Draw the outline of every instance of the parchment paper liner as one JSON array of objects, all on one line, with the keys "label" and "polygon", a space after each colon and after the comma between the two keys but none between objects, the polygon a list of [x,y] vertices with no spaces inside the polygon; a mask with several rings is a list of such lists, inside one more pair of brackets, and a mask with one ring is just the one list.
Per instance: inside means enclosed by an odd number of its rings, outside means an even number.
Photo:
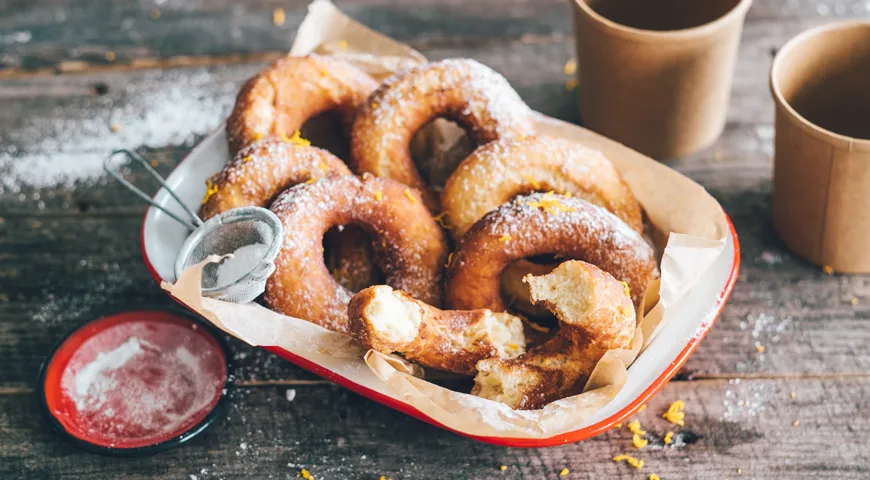
[{"label": "parchment paper liner", "polygon": [[[636,152],[592,132],[542,115],[537,123],[540,133],[568,138],[603,151],[621,172],[646,211],[652,224],[668,238],[662,257],[660,290],[656,293],[654,286],[647,294],[649,308],[636,330],[633,350],[610,350],[598,363],[583,394],[561,400],[535,411],[515,411],[502,404],[446,389],[420,378],[421,369],[399,358],[365,350],[347,336],[326,330],[309,322],[275,313],[258,304],[238,305],[205,298],[200,295],[201,264],[186,270],[174,285],[164,282],[163,288],[226,332],[252,345],[279,347],[331,370],[363,386],[402,401],[449,428],[469,435],[522,438],[545,438],[578,429],[586,417],[604,406],[622,389],[627,377],[627,368],[666,322],[668,307],[685,295],[723,250],[728,229],[724,215],[716,201],[700,186],[676,172]],[[291,52],[296,54],[341,52],[343,57],[380,76],[396,67],[423,60],[420,54],[364,27],[345,16],[326,0],[317,0],[309,6],[309,14],[301,25]],[[455,136],[455,132],[432,128],[431,136],[442,136],[436,143]],[[389,55],[385,62],[378,62],[379,55]]]}]

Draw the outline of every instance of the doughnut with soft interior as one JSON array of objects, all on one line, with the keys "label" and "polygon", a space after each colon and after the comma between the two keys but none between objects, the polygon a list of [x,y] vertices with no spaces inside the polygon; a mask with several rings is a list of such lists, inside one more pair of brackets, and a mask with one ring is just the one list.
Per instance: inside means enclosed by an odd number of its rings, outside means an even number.
[{"label": "doughnut with soft interior", "polygon": [[346,176],[327,177],[310,184],[300,184],[283,192],[270,208],[281,220],[284,226],[284,244],[275,262],[277,271],[267,280],[265,300],[276,311],[313,322],[331,330],[348,333],[347,306],[353,293],[341,286],[330,274],[323,260],[322,247],[323,236],[330,228],[340,225],[358,225],[371,236],[375,262],[383,273],[387,284],[434,306],[441,306],[441,281],[448,248],[446,236],[425,206],[418,192],[401,183],[368,175],[360,177]]},{"label": "doughnut with soft interior", "polygon": [[625,286],[603,270],[582,261],[570,261],[562,264],[549,274],[539,277],[527,277],[534,301],[545,303],[559,318],[559,332],[550,340],[513,359],[489,358],[476,363],[478,372],[472,394],[504,403],[514,409],[536,409],[561,398],[581,393],[591,373],[606,351],[619,348],[631,348],[636,324],[635,309]]},{"label": "doughnut with soft interior", "polygon": [[317,55],[310,55],[305,57],[286,57],[278,60],[246,82],[239,93],[226,125],[226,129],[231,153],[235,153],[247,145],[267,136],[290,138],[311,118],[328,111],[336,111],[345,126],[350,127],[357,109],[377,87],[377,82],[367,74],[347,62]]},{"label": "doughnut with soft interior", "polygon": [[580,199],[549,193],[536,193],[517,197],[485,215],[463,237],[449,263],[445,291],[445,301],[450,308],[461,309],[487,308],[494,311],[505,311],[506,305],[500,291],[500,276],[505,267],[513,260],[540,255],[557,255],[565,258],[582,260],[595,265],[627,284],[635,304],[639,305],[650,282],[658,277],[659,273],[653,249],[640,234],[605,209]]},{"label": "doughnut with soft interior", "polygon": [[412,161],[409,145],[414,134],[427,123],[437,117],[444,117],[464,127],[473,141],[479,145],[500,138],[531,134],[534,129],[532,112],[510,85],[505,78],[488,67],[470,59],[449,59],[413,68],[392,77],[379,87],[359,110],[351,133],[351,162],[356,171],[372,173],[376,176],[390,178],[421,190],[428,206],[434,211],[438,209],[437,195],[428,189]]},{"label": "doughnut with soft interior", "polygon": [[465,375],[473,375],[477,361],[489,358],[513,358],[525,352],[525,341],[521,319],[507,313],[495,313],[487,309],[464,311],[442,310],[415,299],[403,292],[384,285],[365,288],[353,297],[348,305],[350,332],[355,339],[368,348],[387,354],[400,353],[407,359],[423,366]]}]

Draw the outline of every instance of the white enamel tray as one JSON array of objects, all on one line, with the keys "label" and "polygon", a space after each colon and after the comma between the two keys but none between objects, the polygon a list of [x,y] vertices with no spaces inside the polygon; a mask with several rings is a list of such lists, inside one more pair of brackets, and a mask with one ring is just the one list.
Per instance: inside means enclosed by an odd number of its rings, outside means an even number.
[{"label": "white enamel tray", "polygon": [[[472,436],[475,440],[512,447],[539,447],[557,445],[579,441],[601,433],[630,416],[669,381],[699,344],[717,318],[733,288],[739,268],[739,246],[736,233],[729,220],[730,235],[722,252],[702,278],[686,295],[669,309],[669,320],[629,370],[626,385],[609,404],[588,418],[578,430],[542,439]],[[167,183],[187,205],[196,211],[206,191],[205,180],[224,166],[230,158],[225,134],[222,127],[201,142],[177,167],[167,179]],[[145,263],[156,281],[174,281],[173,267],[176,255],[188,233],[186,229],[158,209],[151,207],[146,213],[141,232],[141,247]],[[375,391],[333,370],[278,347],[264,347],[293,363],[373,400],[440,427],[446,428],[383,389]],[[166,191],[162,189],[154,198],[157,203],[183,217],[183,212]]]}]

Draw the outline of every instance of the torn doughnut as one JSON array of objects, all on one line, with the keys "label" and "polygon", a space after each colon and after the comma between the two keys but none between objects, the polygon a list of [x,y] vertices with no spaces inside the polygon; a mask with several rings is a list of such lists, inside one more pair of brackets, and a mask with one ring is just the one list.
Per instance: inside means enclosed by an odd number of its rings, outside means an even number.
[{"label": "torn doughnut", "polygon": [[377,82],[367,74],[347,62],[317,55],[310,55],[305,57],[289,57],[281,58],[246,82],[238,95],[233,109],[227,121],[226,128],[231,153],[237,152],[246,146],[260,139],[270,136],[290,138],[309,119],[327,111],[336,111],[342,123],[349,128],[357,109],[377,87]]},{"label": "torn doughnut", "polygon": [[480,146],[464,160],[450,177],[441,195],[441,203],[454,238],[460,238],[478,220],[490,211],[507,202],[519,194],[550,191],[576,197],[605,208],[638,232],[643,233],[641,208],[621,175],[602,152],[562,138],[542,136],[500,139]]},{"label": "torn doughnut", "polygon": [[[247,206],[268,207],[279,193],[295,185],[334,175],[351,175],[349,168],[337,157],[323,149],[273,138],[267,138],[245,147],[216,175],[209,179],[207,193],[200,210],[200,217],[204,220],[232,209]],[[328,235],[326,241],[328,247],[327,260],[343,285],[354,292],[378,282],[378,273],[372,262],[371,248],[365,233],[353,226],[348,226],[342,232]]]},{"label": "torn doughnut", "polygon": [[640,234],[605,209],[580,199],[548,193],[536,193],[517,197],[485,215],[466,233],[453,255],[448,269],[445,293],[446,305],[456,309],[470,309],[487,308],[494,311],[505,311],[506,305],[500,290],[500,276],[507,265],[517,259],[543,255],[555,255],[571,259],[579,259],[595,265],[627,284],[635,305],[639,305],[650,282],[658,277],[659,273],[653,249]]},{"label": "torn doughnut", "polygon": [[348,318],[347,305],[353,294],[334,279],[324,263],[322,243],[324,234],[336,225],[357,225],[371,237],[375,263],[383,273],[387,284],[432,305],[441,306],[441,280],[448,247],[446,237],[423,203],[419,193],[395,181],[365,175],[361,177],[341,176],[323,178],[311,184],[301,184],[284,191],[270,208],[284,224],[284,242],[276,261],[276,271],[267,281],[265,299],[272,309],[287,315],[308,320],[331,330],[348,333]]},{"label": "torn doughnut", "polygon": [[532,112],[503,76],[484,65],[469,59],[449,59],[416,67],[391,77],[375,91],[358,113],[351,133],[351,157],[355,171],[371,173],[376,176],[389,178],[421,190],[431,211],[439,210],[437,195],[428,188],[412,161],[409,145],[414,134],[427,123],[437,117],[443,117],[456,122],[465,129],[472,140],[479,145],[496,139],[531,134],[534,129]]},{"label": "torn doughnut", "polygon": [[489,310],[447,311],[433,307],[389,286],[382,285],[368,288],[355,295],[348,305],[350,332],[355,339],[368,348],[387,354],[400,353],[407,359],[423,366],[465,375],[473,375],[477,361],[489,358],[513,358],[525,352],[525,341],[521,319],[506,313],[495,313]]},{"label": "torn doughnut", "polygon": [[636,323],[635,309],[625,286],[603,270],[582,261],[570,261],[562,264],[549,274],[539,277],[527,277],[535,301],[544,303],[558,316],[560,328],[554,338],[514,359],[488,359],[479,361],[472,394],[503,403],[515,409],[536,409],[556,400],[581,393],[590,375],[605,352],[610,349],[631,347]]}]

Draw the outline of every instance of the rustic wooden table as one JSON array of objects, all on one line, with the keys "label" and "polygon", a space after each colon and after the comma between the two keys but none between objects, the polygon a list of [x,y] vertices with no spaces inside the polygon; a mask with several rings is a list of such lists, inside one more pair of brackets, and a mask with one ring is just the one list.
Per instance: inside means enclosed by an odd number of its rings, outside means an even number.
[{"label": "rustic wooden table", "polygon": [[[870,2],[839,0],[756,0],[745,25],[726,132],[712,148],[669,164],[707,187],[733,219],[742,243],[742,268],[734,293],[712,332],[678,375],[636,416],[659,439],[670,427],[660,414],[676,398],[686,401],[687,420],[674,446],[657,441],[636,451],[625,427],[575,445],[546,449],[508,449],[471,442],[350,393],[262,351],[233,343],[237,387],[226,416],[191,444],[150,458],[114,459],[84,453],[52,433],[40,415],[34,388],[40,362],[64,333],[99,314],[144,305],[169,305],[173,302],[153,283],[140,258],[139,235],[143,204],[100,175],[100,159],[112,148],[138,148],[166,173],[226,115],[241,82],[289,47],[308,0],[194,1],[146,0],[0,0],[0,363],[0,478],[294,478],[304,467],[319,479],[557,478],[563,467],[570,470],[569,478],[646,478],[653,472],[664,478],[867,478],[870,474],[870,284],[867,277],[828,275],[787,253],[770,227],[772,108],[766,78],[773,53],[790,37],[811,26],[844,18],[870,18]],[[424,52],[430,58],[473,57],[504,73],[530,105],[549,115],[578,122],[575,93],[566,90],[563,66],[573,53],[569,5],[563,0],[364,0],[339,6],[359,20]],[[640,472],[611,458],[627,451],[646,461]],[[277,6],[287,11],[284,25],[272,23]],[[285,398],[288,388],[297,391],[292,403]]]}]

